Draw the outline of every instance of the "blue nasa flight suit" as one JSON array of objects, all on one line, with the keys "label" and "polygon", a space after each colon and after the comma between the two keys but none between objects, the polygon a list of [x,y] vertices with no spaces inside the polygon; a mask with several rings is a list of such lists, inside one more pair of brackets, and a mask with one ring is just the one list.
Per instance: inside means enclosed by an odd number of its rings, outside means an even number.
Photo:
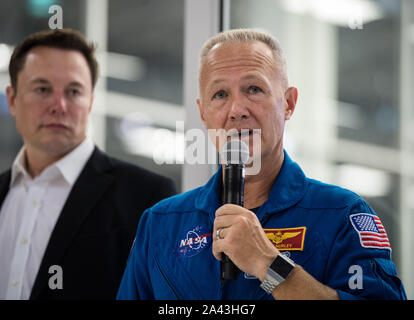
[{"label": "blue nasa flight suit", "polygon": [[[363,223],[372,225],[372,218],[375,213],[363,199],[353,192],[331,185],[307,178],[297,164],[291,160],[285,151],[285,160],[267,201],[255,212],[264,229],[306,227],[303,250],[283,252],[320,282],[336,290],[341,299],[406,299],[404,288],[397,275],[395,266],[391,259],[391,249],[359,238],[361,232],[367,229]],[[237,280],[227,281],[222,285],[220,279],[220,263],[212,254],[212,233],[216,210],[221,206],[220,195],[222,183],[222,168],[204,186],[166,199],[146,210],[141,219],[136,236],[118,293],[117,299],[241,299],[272,299],[272,295],[268,295],[259,287],[260,283],[258,279],[239,271]]]}]

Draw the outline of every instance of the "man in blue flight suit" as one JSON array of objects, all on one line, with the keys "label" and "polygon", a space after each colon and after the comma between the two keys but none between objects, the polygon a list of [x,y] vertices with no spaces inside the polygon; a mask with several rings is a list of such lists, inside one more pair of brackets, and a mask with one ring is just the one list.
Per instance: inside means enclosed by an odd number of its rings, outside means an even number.
[{"label": "man in blue flight suit", "polygon": [[[362,198],[350,191],[307,178],[297,164],[293,162],[283,148],[283,136],[285,121],[289,120],[294,112],[298,94],[296,88],[288,86],[286,66],[280,46],[271,36],[251,30],[230,30],[215,36],[206,42],[201,52],[199,79],[200,97],[197,102],[202,120],[207,129],[243,130],[260,129],[261,168],[257,174],[245,176],[244,207],[228,204],[222,205],[221,193],[223,182],[222,167],[204,186],[162,201],[146,211],[142,217],[118,293],[117,299],[406,299],[404,289],[391,258],[391,248],[384,228],[376,214]],[[220,281],[220,262],[225,253],[240,270],[236,280]],[[249,134],[249,145],[252,149],[253,134]],[[219,151],[218,141],[213,141]]]}]

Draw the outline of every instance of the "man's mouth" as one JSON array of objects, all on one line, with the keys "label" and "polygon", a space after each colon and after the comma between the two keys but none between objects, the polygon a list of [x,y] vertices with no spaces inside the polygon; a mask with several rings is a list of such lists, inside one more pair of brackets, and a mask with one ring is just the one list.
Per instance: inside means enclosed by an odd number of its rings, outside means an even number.
[{"label": "man's mouth", "polygon": [[241,139],[245,137],[253,135],[253,129],[249,129],[245,128],[247,129],[233,129],[229,130],[228,137],[232,138],[236,138]]},{"label": "man's mouth", "polygon": [[64,130],[69,129],[69,127],[63,124],[59,123],[50,123],[42,125],[43,128],[52,129],[60,129]]}]

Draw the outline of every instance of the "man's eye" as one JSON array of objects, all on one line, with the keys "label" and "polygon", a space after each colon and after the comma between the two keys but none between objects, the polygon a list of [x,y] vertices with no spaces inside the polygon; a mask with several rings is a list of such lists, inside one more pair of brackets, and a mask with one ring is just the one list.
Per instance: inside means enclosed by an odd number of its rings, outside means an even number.
[{"label": "man's eye", "polygon": [[38,93],[43,94],[48,92],[50,90],[46,87],[39,87],[35,88],[35,91]]},{"label": "man's eye", "polygon": [[226,97],[227,96],[225,92],[226,91],[221,90],[214,94],[213,99],[222,99]]},{"label": "man's eye", "polygon": [[259,87],[255,86],[251,86],[248,88],[248,92],[251,94],[256,94],[262,92],[262,91]]},{"label": "man's eye", "polygon": [[70,95],[73,96],[78,96],[80,93],[81,92],[77,89],[70,89],[69,92]]}]

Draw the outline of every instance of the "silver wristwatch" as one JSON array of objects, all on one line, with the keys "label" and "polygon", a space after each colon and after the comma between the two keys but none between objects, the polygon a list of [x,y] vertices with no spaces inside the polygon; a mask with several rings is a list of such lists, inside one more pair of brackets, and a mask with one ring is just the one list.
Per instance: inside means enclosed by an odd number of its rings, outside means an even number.
[{"label": "silver wristwatch", "polygon": [[265,278],[260,287],[264,290],[269,294],[271,294],[277,286],[285,280],[295,266],[294,262],[290,259],[284,255],[278,254],[272,263],[269,267]]}]

